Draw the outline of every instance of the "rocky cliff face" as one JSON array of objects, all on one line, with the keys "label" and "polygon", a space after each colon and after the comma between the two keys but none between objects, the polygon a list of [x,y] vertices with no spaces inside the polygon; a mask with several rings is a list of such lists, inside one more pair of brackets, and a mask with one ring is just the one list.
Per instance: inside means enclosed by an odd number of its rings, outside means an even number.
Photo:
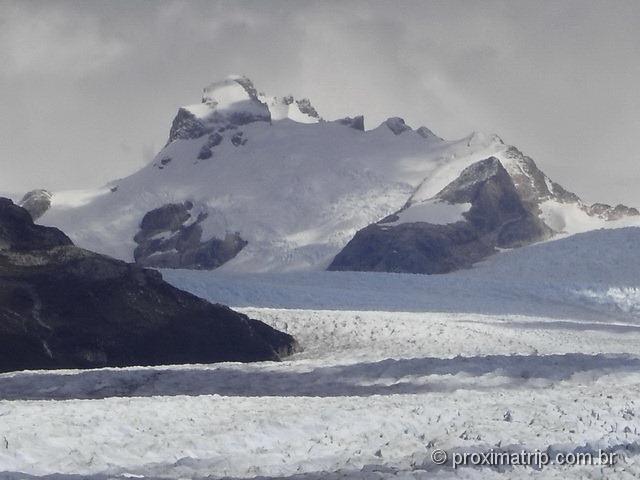
[{"label": "rocky cliff face", "polygon": [[521,199],[525,202],[536,206],[545,201],[552,200],[562,203],[581,203],[580,198],[575,194],[567,190],[557,183],[548,178],[538,167],[531,157],[525,155],[515,147],[511,146],[507,146],[504,155],[504,165],[512,179]]},{"label": "rocky cliff face", "polygon": [[116,260],[75,247],[66,235],[56,229],[34,225],[28,212],[6,199],[0,199],[0,371],[29,369],[77,368],[233,361],[276,360],[293,352],[297,346],[292,337],[220,305],[215,305],[166,284],[158,272]]}]

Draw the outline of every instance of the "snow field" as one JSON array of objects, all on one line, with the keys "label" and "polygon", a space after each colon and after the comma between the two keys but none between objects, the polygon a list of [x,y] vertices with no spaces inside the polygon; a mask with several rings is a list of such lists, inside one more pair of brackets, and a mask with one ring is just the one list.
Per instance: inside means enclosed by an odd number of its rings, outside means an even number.
[{"label": "snow field", "polygon": [[[637,392],[640,387],[640,331],[634,327],[605,324],[595,325],[536,318],[458,314],[268,310],[250,309],[245,312],[296,335],[306,350],[282,363],[216,365],[6,374],[0,377],[0,395],[4,398],[68,398],[61,401],[0,401],[1,434],[9,445],[0,451],[0,471],[20,471],[38,475],[57,473],[161,476],[171,478],[309,474],[325,471],[342,471],[347,478],[396,478],[398,473],[416,476],[423,470],[441,475],[476,475],[470,468],[455,472],[437,470],[427,457],[432,448],[486,451],[497,446],[521,449],[632,448],[631,454],[615,468],[637,472],[632,453],[638,447]],[[564,474],[566,478],[602,478],[602,467],[554,469],[548,466],[549,475]],[[393,473],[367,473],[367,465],[381,465]]]}]

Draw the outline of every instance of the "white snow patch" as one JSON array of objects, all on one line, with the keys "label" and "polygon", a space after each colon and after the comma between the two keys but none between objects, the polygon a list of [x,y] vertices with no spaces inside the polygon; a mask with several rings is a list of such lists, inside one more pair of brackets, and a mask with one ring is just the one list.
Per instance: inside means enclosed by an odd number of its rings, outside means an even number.
[{"label": "white snow patch", "polygon": [[52,194],[51,203],[51,208],[64,209],[70,209],[80,207],[88,204],[103,195],[110,193],[109,189],[105,187],[100,189],[69,190],[56,192],[57,193]]},{"label": "white snow patch", "polygon": [[255,99],[251,97],[244,87],[237,81],[237,77],[230,77],[226,79],[218,82],[214,82],[204,89],[203,98],[203,103],[212,105],[218,110],[223,111],[236,109],[238,105],[246,106],[252,103]]},{"label": "white snow patch", "polygon": [[290,103],[285,102],[285,99],[278,97],[274,97],[260,96],[259,99],[265,103],[266,103],[271,113],[271,117],[272,121],[277,121],[287,119],[300,123],[318,123],[319,119],[301,112],[297,102],[292,100]]},{"label": "white snow patch", "polygon": [[471,207],[470,203],[453,204],[435,199],[431,199],[410,205],[409,207],[398,214],[398,220],[381,225],[395,225],[418,222],[425,222],[433,224],[448,224],[465,220],[464,213],[468,212]]},{"label": "white snow patch", "polygon": [[198,118],[205,118],[213,112],[213,108],[209,104],[202,103],[196,104],[185,106],[184,108],[193,114]]},{"label": "white snow patch", "polygon": [[555,200],[548,200],[540,204],[541,213],[540,217],[548,226],[558,233],[571,234],[580,233],[603,228],[612,229],[630,226],[640,226],[640,217],[626,217],[619,220],[605,221],[598,217],[589,215],[576,203],[562,203]]}]

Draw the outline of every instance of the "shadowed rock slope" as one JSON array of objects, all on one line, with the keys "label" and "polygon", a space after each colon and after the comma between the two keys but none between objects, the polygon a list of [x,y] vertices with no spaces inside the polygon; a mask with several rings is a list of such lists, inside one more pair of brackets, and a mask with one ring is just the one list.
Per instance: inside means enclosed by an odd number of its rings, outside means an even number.
[{"label": "shadowed rock slope", "polygon": [[137,264],[148,267],[169,268],[212,269],[220,266],[236,256],[248,244],[237,234],[227,233],[224,238],[220,239],[214,237],[206,241],[201,240],[203,232],[200,223],[207,218],[207,213],[202,212],[197,215],[193,211],[193,203],[188,201],[180,204],[168,204],[149,212],[143,217],[139,231],[134,238],[138,246],[134,252],[134,258]]},{"label": "shadowed rock slope", "polygon": [[163,281],[159,273],[75,247],[67,236],[58,229],[35,225],[27,211],[6,199],[0,199],[0,372],[27,369],[88,368],[94,367],[275,360],[296,350],[296,342],[292,337],[221,305],[215,305],[175,288]]},{"label": "shadowed rock slope", "polygon": [[432,274],[449,272],[462,268],[467,268],[501,248],[518,247],[550,237],[551,231],[538,216],[534,205],[522,200],[518,193],[510,176],[497,158],[491,157],[466,168],[458,177],[428,202],[447,205],[468,205],[468,210],[463,213],[458,221],[436,224],[425,221],[403,221],[403,213],[420,206],[409,202],[397,213],[359,231],[329,266],[329,270],[349,270],[420,273]]}]

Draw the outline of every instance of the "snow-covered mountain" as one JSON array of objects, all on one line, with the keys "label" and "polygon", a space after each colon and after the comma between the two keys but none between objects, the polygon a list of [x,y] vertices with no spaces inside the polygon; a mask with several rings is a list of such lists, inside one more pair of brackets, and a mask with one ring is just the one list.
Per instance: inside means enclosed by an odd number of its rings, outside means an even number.
[{"label": "snow-covered mountain", "polygon": [[[277,271],[327,268],[358,231],[396,214],[401,225],[427,224],[440,226],[468,224],[471,211],[477,217],[491,218],[494,212],[474,205],[472,197],[451,193],[454,184],[461,192],[463,181],[478,183],[479,178],[460,177],[481,169],[472,166],[493,157],[493,166],[509,175],[500,182],[504,191],[515,189],[520,218],[534,233],[511,232],[514,242],[489,241],[460,267],[496,251],[496,247],[513,247],[561,234],[569,234],[598,228],[640,225],[638,210],[599,204],[589,206],[541,172],[530,158],[495,135],[472,134],[456,141],[445,141],[425,127],[413,129],[395,116],[371,130],[365,130],[363,117],[324,121],[308,99],[270,97],[260,93],[245,77],[230,77],[205,88],[201,103],[180,108],[171,126],[168,143],[145,168],[95,191],[53,192],[50,209],[39,219],[41,223],[62,228],[77,244],[125,260],[134,260],[149,266],[205,269],[218,268],[231,271]],[[505,222],[481,232],[482,239],[500,237]]]}]

